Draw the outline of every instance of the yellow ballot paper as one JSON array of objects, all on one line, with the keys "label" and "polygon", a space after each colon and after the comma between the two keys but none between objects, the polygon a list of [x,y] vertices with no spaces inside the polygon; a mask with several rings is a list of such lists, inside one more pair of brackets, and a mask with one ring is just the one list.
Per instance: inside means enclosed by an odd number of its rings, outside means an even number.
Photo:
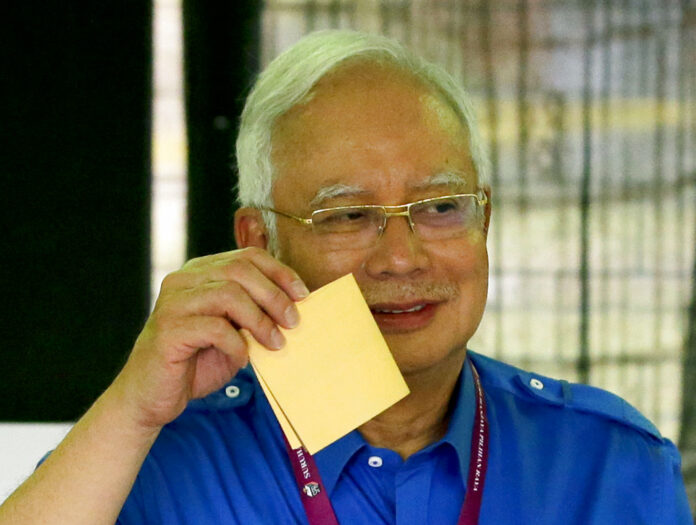
[{"label": "yellow ballot paper", "polygon": [[242,331],[249,345],[250,361],[291,446],[296,449],[302,444],[312,455],[386,409],[407,395],[409,390],[353,277],[349,274],[317,290],[297,304],[300,315],[300,325],[293,329],[281,329],[286,339],[286,346],[280,351],[270,351],[258,343],[248,331]]}]

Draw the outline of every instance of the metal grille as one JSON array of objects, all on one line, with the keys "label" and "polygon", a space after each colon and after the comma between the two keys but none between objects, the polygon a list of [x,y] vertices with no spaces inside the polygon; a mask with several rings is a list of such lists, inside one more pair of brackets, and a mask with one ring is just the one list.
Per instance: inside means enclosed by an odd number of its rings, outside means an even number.
[{"label": "metal grille", "polygon": [[[493,217],[489,240],[492,266],[488,309],[471,348],[538,372],[592,384],[614,391],[635,405],[675,441],[680,432],[683,361],[690,322],[687,313],[691,298],[696,232],[696,4],[692,1],[661,0],[585,1],[554,0],[267,1],[263,18],[263,63],[309,31],[329,27],[353,28],[395,36],[427,57],[442,64],[466,85],[477,103],[480,122],[489,146],[493,167]],[[686,384],[689,399],[695,392]]]}]

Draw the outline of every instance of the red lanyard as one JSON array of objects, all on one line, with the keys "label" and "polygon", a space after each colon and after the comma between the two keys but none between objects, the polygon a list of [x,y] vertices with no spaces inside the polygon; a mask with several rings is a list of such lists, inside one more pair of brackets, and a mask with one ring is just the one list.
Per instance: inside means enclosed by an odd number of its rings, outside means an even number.
[{"label": "red lanyard", "polygon": [[[483,489],[487,467],[489,435],[489,431],[484,394],[478,373],[472,362],[468,360],[471,368],[474,381],[476,405],[472,433],[467,489],[465,499],[458,520],[458,525],[477,525],[481,506]],[[297,485],[300,490],[300,496],[310,525],[339,525],[313,458],[304,448],[292,449],[286,440],[286,447],[293,469]]]}]

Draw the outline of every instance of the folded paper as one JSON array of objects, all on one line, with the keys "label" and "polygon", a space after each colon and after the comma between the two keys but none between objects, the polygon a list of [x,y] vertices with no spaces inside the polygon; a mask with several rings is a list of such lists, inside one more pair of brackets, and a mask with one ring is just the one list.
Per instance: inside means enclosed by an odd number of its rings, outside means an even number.
[{"label": "folded paper", "polygon": [[300,315],[300,325],[293,329],[281,329],[286,339],[286,344],[282,350],[272,351],[259,344],[248,331],[242,331],[249,345],[250,361],[288,440],[294,449],[302,445],[313,454],[377,415],[407,395],[408,388],[362,295],[353,276],[349,274],[317,290],[297,304]]}]

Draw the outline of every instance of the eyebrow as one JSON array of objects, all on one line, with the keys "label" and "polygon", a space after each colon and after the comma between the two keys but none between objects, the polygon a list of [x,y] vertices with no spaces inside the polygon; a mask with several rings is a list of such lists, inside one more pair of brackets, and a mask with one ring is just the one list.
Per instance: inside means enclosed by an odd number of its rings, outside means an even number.
[{"label": "eyebrow", "polygon": [[339,183],[320,188],[310,202],[311,207],[319,205],[325,201],[334,198],[343,197],[363,196],[369,193],[367,190],[359,186],[348,185]]},{"label": "eyebrow", "polygon": [[413,188],[419,190],[424,190],[439,186],[461,187],[466,185],[468,181],[468,177],[464,173],[453,171],[447,171],[435,174],[424,181],[413,186]]},{"label": "eyebrow", "polygon": [[[341,183],[335,184],[323,187],[318,190],[310,202],[310,206],[315,207],[330,199],[342,197],[352,197],[370,195],[369,191],[360,186],[349,185]],[[425,190],[440,186],[446,186],[459,188],[466,185],[468,180],[467,176],[462,173],[454,171],[447,171],[438,173],[419,183],[411,187],[416,190]]]}]

